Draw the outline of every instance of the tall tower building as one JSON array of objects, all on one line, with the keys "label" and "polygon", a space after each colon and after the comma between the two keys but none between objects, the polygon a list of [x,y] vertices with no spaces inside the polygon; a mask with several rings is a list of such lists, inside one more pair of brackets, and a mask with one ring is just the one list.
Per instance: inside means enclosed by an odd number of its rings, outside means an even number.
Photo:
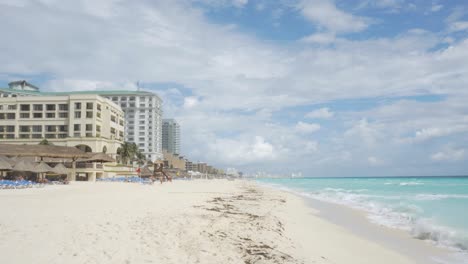
[{"label": "tall tower building", "polygon": [[162,132],[162,148],[163,150],[167,150],[167,152],[175,154],[180,154],[180,125],[173,119],[163,119]]}]

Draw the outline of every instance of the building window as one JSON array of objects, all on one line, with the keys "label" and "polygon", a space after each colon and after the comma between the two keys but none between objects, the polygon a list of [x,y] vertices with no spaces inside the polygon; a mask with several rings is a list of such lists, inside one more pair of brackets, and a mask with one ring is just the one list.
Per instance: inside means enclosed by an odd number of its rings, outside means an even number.
[{"label": "building window", "polygon": [[81,131],[81,127],[80,124],[74,124],[74,131]]},{"label": "building window", "polygon": [[76,109],[81,109],[81,103],[76,103],[74,104],[75,108]]},{"label": "building window", "polygon": [[42,118],[43,117],[42,113],[33,113],[33,118]]},{"label": "building window", "polygon": [[111,134],[115,134],[116,132],[115,128],[111,128]]},{"label": "building window", "polygon": [[141,108],[145,107],[145,104],[144,103],[139,105],[141,106],[139,107],[143,107]]},{"label": "building window", "polygon": [[30,134],[20,134],[20,136],[18,136],[22,139],[25,139],[30,138]]},{"label": "building window", "polygon": [[100,111],[101,111],[101,105],[99,104],[97,104],[97,110]]},{"label": "building window", "polygon": [[30,132],[30,126],[20,126],[19,129],[20,127],[20,132],[25,133],[26,132]]},{"label": "building window", "polygon": [[66,112],[63,112],[59,113],[59,118],[68,118],[68,113]]},{"label": "building window", "polygon": [[87,111],[86,114],[86,118],[93,118],[93,112],[91,111]]},{"label": "building window", "polygon": [[130,103],[129,106],[130,107],[135,107],[135,104],[134,103]]},{"label": "building window", "polygon": [[20,113],[20,118],[30,118],[30,114],[28,113]]},{"label": "building window", "polygon": [[115,123],[116,123],[116,117],[113,115],[111,115],[111,121]]},{"label": "building window", "polygon": [[97,112],[96,116],[98,117],[96,118],[101,118],[101,112]]},{"label": "building window", "polygon": [[36,139],[41,138],[42,138],[42,134],[32,134],[32,138]]},{"label": "building window", "polygon": [[144,136],[145,134],[145,132],[139,132],[140,137],[141,136]]},{"label": "building window", "polygon": [[48,138],[56,138],[56,135],[54,134],[45,134],[45,137]]},{"label": "building window", "polygon": [[75,118],[77,118],[77,119],[81,118],[81,112],[79,111],[75,111]]},{"label": "building window", "polygon": [[133,96],[129,98],[129,101],[135,101],[135,97]]},{"label": "building window", "polygon": [[35,132],[42,132],[42,126],[40,125],[35,125],[33,126],[32,127],[32,131]]},{"label": "building window", "polygon": [[127,97],[121,97],[121,101],[126,101],[127,99]]},{"label": "building window", "polygon": [[56,132],[57,130],[56,131],[56,126],[45,126],[45,130],[48,132]]},{"label": "building window", "polygon": [[21,104],[20,107],[20,111],[30,111],[30,105],[28,104]]},{"label": "building window", "polygon": [[15,132],[15,126],[6,126],[7,133],[8,132]]},{"label": "building window", "polygon": [[58,134],[58,136],[57,134],[58,138],[66,138],[67,136],[67,134]]},{"label": "building window", "polygon": [[88,110],[92,110],[93,108],[93,103],[88,102],[87,104],[86,102],[86,109]]},{"label": "building window", "polygon": [[66,132],[68,130],[67,127],[68,126],[60,125],[59,127],[59,131],[62,132]]},{"label": "building window", "polygon": [[3,110],[3,105],[0,105],[0,110]]},{"label": "building window", "polygon": [[119,125],[124,126],[124,122],[121,118],[119,121]]},{"label": "building window", "polygon": [[96,126],[96,130],[97,132],[101,132],[101,126],[97,125]]},{"label": "building window", "polygon": [[5,119],[5,114],[4,113],[0,113],[0,120],[3,119]]},{"label": "building window", "polygon": [[15,119],[16,118],[16,114],[14,113],[7,113],[7,119]]},{"label": "building window", "polygon": [[121,103],[121,107],[123,108],[127,107],[127,104],[125,103]]},{"label": "building window", "polygon": [[68,111],[68,104],[59,104],[59,110],[62,111]]},{"label": "building window", "polygon": [[8,105],[8,110],[16,110],[17,108],[17,106],[15,105]]},{"label": "building window", "polygon": [[33,110],[36,111],[43,111],[43,105],[41,104],[34,104],[33,106]]},{"label": "building window", "polygon": [[115,101],[113,102],[118,101],[118,97],[112,97],[112,101]]},{"label": "building window", "polygon": [[92,124],[86,124],[86,131],[92,131],[93,129],[93,128]]},{"label": "building window", "polygon": [[46,110],[49,111],[55,111],[56,109],[56,105],[54,104],[47,104],[46,106]]},{"label": "building window", "polygon": [[46,118],[55,118],[55,113],[46,113]]}]

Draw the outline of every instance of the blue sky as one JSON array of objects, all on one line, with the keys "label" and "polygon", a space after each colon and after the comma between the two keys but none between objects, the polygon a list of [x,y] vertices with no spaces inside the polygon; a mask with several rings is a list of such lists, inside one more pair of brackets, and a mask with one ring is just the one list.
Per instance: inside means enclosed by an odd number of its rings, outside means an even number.
[{"label": "blue sky", "polygon": [[264,171],[275,174],[297,172],[310,176],[453,175],[468,174],[468,41],[468,4],[463,1],[393,0],[277,0],[161,0],[157,1],[87,0],[0,0],[0,28],[3,40],[0,44],[0,85],[5,86],[12,80],[25,79],[47,90],[135,89],[138,79],[145,89],[155,91],[163,98],[165,117],[175,117],[182,124],[182,153],[192,160],[207,162],[222,168],[233,167],[246,172]]}]

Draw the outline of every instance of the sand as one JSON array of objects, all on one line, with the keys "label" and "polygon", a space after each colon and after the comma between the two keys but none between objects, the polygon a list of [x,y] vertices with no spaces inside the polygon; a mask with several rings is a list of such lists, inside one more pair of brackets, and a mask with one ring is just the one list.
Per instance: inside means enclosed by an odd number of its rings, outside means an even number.
[{"label": "sand", "polygon": [[86,183],[74,182],[67,186],[52,186],[36,189],[12,190],[0,190],[0,263],[224,263],[325,263],[342,264],[389,263],[395,264],[414,263],[411,259],[374,242],[364,239],[337,225],[325,220],[301,198],[288,193],[265,188],[248,181],[206,180],[176,181],[166,184],[145,185],[126,183]]}]

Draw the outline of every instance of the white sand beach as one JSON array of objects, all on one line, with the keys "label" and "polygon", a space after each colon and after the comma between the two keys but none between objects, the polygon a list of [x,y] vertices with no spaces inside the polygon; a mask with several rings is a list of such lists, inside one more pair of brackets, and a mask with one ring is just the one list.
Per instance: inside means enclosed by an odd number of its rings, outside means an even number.
[{"label": "white sand beach", "polygon": [[208,180],[176,181],[166,184],[145,185],[125,183],[87,183],[74,182],[67,186],[48,186],[44,188],[15,190],[0,190],[0,263],[328,263],[339,264],[390,263],[394,264],[415,263],[413,260],[372,241],[367,240],[321,218],[301,198],[288,193],[268,189],[246,181]]}]

